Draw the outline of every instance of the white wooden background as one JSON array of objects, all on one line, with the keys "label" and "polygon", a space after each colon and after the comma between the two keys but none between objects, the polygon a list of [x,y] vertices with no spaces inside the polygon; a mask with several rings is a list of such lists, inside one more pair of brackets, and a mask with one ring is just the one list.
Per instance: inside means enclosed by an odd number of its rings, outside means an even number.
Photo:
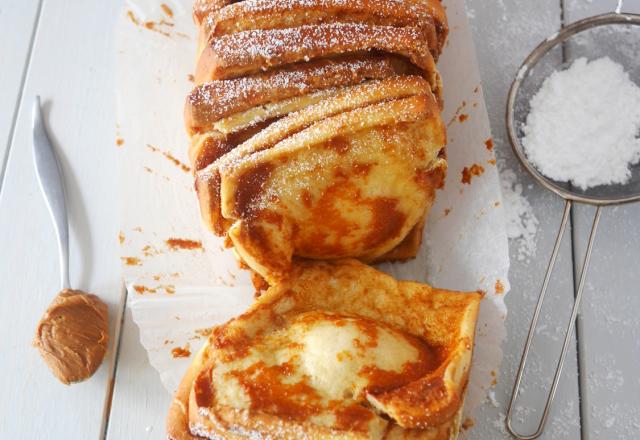
[{"label": "white wooden background", "polygon": [[[119,1],[75,0],[0,0],[0,249],[0,439],[157,439],[164,438],[164,419],[170,399],[147,360],[128,310],[124,310],[117,237],[116,160],[114,101],[114,24],[122,5]],[[640,230],[640,204],[605,211],[589,277],[576,344],[570,355],[544,439],[640,439],[640,329],[637,321],[640,310]],[[563,208],[560,200],[536,186],[518,167],[506,142],[503,115],[507,89],[520,61],[536,44],[563,24],[586,16],[615,9],[617,0],[467,0],[497,152],[504,168],[515,169],[540,222],[537,238],[537,256],[528,262],[518,261],[512,248],[511,291],[507,299],[509,336],[504,348],[505,358],[495,390],[495,404],[487,404],[475,420],[475,426],[460,438],[488,440],[507,438],[502,420],[535,298]],[[34,177],[30,142],[31,106],[35,94],[43,96],[47,121],[62,160],[71,210],[72,285],[100,294],[110,305],[112,342],[107,360],[92,380],[66,388],[53,379],[30,344],[36,323],[58,289],[58,265],[53,230]],[[540,403],[561,342],[560,333],[572,302],[574,272],[581,259],[592,210],[579,207],[572,216],[572,231],[563,246],[550,293],[552,298],[543,313],[548,330],[538,335],[525,389],[515,419],[525,421],[522,430],[531,429],[539,412],[529,406]],[[640,0],[626,0],[623,11],[640,12]],[[114,336],[123,318],[119,350]]]}]

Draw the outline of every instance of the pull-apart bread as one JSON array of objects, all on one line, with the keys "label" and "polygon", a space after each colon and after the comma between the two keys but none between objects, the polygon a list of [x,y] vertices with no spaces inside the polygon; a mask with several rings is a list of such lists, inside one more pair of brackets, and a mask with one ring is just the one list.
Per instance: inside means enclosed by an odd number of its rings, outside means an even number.
[{"label": "pull-apart bread", "polygon": [[441,119],[441,83],[435,64],[448,34],[446,19],[440,0],[247,0],[238,2],[207,0],[196,2],[193,14],[200,31],[195,87],[186,99],[185,122],[192,139],[189,153],[203,220],[212,232],[227,239],[241,261],[272,284],[287,278],[294,256],[315,259],[357,258],[368,263],[414,257],[420,245],[424,220],[446,173],[445,127]]},{"label": "pull-apart bread", "polygon": [[213,329],[208,342],[195,358],[175,395],[168,418],[168,434],[171,439],[333,439],[456,439],[471,361],[475,327],[481,293],[439,290],[419,283],[398,281],[356,260],[326,262],[294,261],[288,281],[270,287],[245,314]]}]

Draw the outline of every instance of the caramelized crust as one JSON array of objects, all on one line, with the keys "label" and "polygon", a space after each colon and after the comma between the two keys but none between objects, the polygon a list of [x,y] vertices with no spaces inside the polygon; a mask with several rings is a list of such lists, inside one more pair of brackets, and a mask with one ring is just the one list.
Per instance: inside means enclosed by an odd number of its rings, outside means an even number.
[{"label": "caramelized crust", "polygon": [[451,440],[456,437],[470,365],[480,294],[447,291],[412,282],[400,282],[354,260],[344,260],[332,263],[314,263],[301,260],[294,265],[290,279],[284,284],[270,287],[246,313],[213,330],[207,345],[197,356],[181,383],[171,406],[167,423],[169,437],[174,439],[215,438],[240,439],[249,438],[386,439],[407,438],[437,440]]},{"label": "caramelized crust", "polygon": [[204,20],[209,16],[216,13],[221,9],[226,6],[235,2],[232,0],[195,0],[193,7],[193,15],[194,21],[197,25],[201,25]]},{"label": "caramelized crust", "polygon": [[360,257],[365,261],[386,261],[413,257],[419,246],[425,210],[433,203],[436,188],[441,187],[447,163],[437,157],[444,143],[444,127],[438,115],[438,108],[426,82],[419,77],[396,76],[385,80],[369,82],[340,91],[326,99],[276,121],[196,174],[196,186],[204,222],[215,234],[229,236],[241,258],[269,282],[275,281],[286,272],[293,255],[320,258]]},{"label": "caramelized crust", "polygon": [[194,381],[200,373],[201,367],[207,363],[207,359],[208,353],[205,345],[196,355],[186,372],[174,395],[174,397],[170,405],[166,423],[167,427],[167,437],[171,440],[197,440],[202,438],[191,433],[189,420],[190,416],[189,411],[190,406],[189,401]]},{"label": "caramelized crust", "polygon": [[246,141],[266,127],[273,121],[267,120],[265,121],[260,121],[252,125],[243,128],[235,132],[225,133],[215,130],[202,134],[193,134],[189,150],[189,157],[193,171],[198,171],[206,167],[220,158],[240,144]]},{"label": "caramelized crust", "polygon": [[288,67],[288,68],[230,80],[214,81],[195,87],[187,97],[185,109],[185,123],[190,134],[208,130],[214,122],[227,116],[265,104],[307,94],[317,90],[356,84],[369,79],[380,79],[396,75],[401,65],[398,61],[388,57],[372,56],[348,57],[331,60],[321,60]]},{"label": "caramelized crust", "polygon": [[294,28],[244,31],[212,39],[201,53],[197,64],[195,77],[197,82],[201,83],[211,79],[228,79],[298,62],[321,58],[376,50],[405,57],[422,70],[434,87],[435,63],[428,45],[427,32],[422,28],[367,25],[358,23],[338,23],[334,24],[307,25]]},{"label": "caramelized crust", "polygon": [[[434,99],[426,82],[419,77],[403,76],[395,76],[379,81],[372,81],[343,89],[328,99],[302,109],[273,124],[250,139],[240,148],[225,156],[215,167],[220,168],[233,168],[238,160],[252,154],[272,147],[279,142],[283,141],[315,123],[321,122],[327,118],[382,102],[391,104],[392,100],[418,95],[425,95],[425,105],[429,108],[425,117],[433,116],[438,120],[437,109]],[[358,115],[352,115],[355,123]]]},{"label": "caramelized crust", "polygon": [[444,10],[439,0],[256,0],[247,0],[227,6],[208,16],[203,23],[204,31],[209,40],[222,36],[244,31],[260,29],[264,30],[330,23],[358,23],[399,27],[416,26],[428,29],[429,44],[434,58],[438,58],[447,35],[447,22]]}]

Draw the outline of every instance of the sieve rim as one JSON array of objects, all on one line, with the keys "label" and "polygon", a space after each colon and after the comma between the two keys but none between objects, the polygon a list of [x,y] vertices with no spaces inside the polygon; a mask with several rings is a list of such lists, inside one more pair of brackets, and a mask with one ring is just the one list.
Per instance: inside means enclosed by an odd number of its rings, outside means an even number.
[{"label": "sieve rim", "polygon": [[506,114],[506,124],[508,137],[514,153],[521,164],[537,182],[566,200],[599,206],[628,203],[640,200],[640,191],[636,194],[617,197],[609,197],[589,196],[571,191],[561,187],[538,171],[528,160],[516,131],[514,111],[516,96],[524,79],[528,76],[537,63],[551,50],[571,37],[583,31],[602,26],[616,24],[622,24],[640,26],[640,14],[626,13],[607,13],[586,18],[568,25],[558,32],[541,42],[525,59],[521,65],[510,87],[507,99]]}]

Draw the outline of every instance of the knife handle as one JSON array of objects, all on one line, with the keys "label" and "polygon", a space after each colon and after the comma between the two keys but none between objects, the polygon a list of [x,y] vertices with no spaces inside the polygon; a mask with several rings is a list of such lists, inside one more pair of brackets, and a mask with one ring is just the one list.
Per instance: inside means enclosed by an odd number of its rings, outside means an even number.
[{"label": "knife handle", "polygon": [[42,115],[40,96],[35,96],[32,113],[33,120],[32,125],[33,140],[34,162],[37,177],[56,231],[59,253],[61,281],[62,289],[69,289],[69,234],[64,185],[62,171],[47,132]]}]

